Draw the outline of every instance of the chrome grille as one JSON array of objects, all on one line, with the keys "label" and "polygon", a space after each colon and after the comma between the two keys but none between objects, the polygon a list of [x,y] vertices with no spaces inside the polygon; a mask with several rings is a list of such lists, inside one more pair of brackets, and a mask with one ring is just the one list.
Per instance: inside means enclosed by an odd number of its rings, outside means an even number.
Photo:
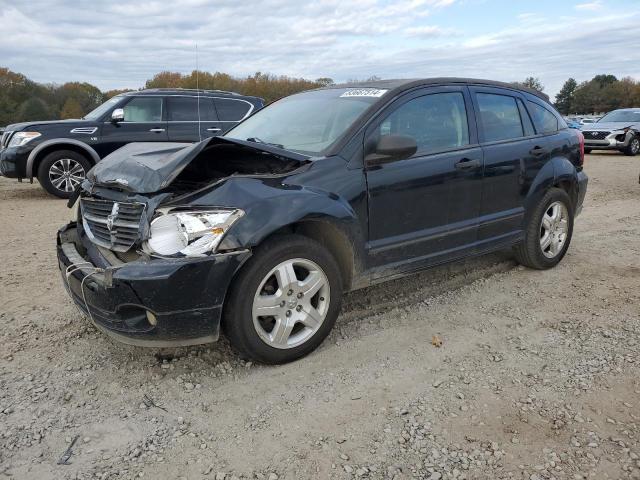
[{"label": "chrome grille", "polygon": [[583,134],[586,140],[592,139],[593,140],[603,140],[611,133],[608,131],[584,131]]},{"label": "chrome grille", "polygon": [[124,252],[129,250],[138,240],[142,215],[146,206],[142,203],[114,202],[115,201],[83,198],[81,202],[81,208],[84,228],[92,242],[98,245],[115,251]]},{"label": "chrome grille", "polygon": [[13,133],[13,131],[4,131],[1,137],[0,142],[0,148],[5,148],[9,145],[10,138]]}]

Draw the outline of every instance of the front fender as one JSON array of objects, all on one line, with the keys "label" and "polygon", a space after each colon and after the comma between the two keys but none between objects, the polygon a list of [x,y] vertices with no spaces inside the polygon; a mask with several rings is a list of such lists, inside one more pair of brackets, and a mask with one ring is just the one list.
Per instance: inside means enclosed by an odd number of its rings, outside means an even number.
[{"label": "front fender", "polygon": [[96,163],[101,159],[98,154],[92,147],[85,143],[75,139],[69,138],[58,138],[47,140],[41,143],[34,148],[29,155],[26,165],[26,177],[32,180],[34,176],[33,169],[36,160],[39,154],[44,150],[50,147],[58,145],[63,148],[66,145],[72,145],[80,148],[88,154],[93,162]]}]

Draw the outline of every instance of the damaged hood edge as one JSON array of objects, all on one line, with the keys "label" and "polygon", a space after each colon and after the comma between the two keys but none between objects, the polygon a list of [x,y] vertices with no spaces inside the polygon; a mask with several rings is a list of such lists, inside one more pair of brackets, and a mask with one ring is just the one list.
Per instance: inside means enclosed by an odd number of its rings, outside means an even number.
[{"label": "damaged hood edge", "polygon": [[102,160],[88,173],[87,178],[83,183],[83,188],[87,191],[92,191],[95,186],[116,187],[132,193],[152,193],[167,187],[197,155],[210,145],[223,144],[235,144],[251,148],[258,151],[270,153],[276,156],[299,161],[309,161],[310,157],[266,144],[244,141],[222,137],[214,137],[195,144],[159,142],[130,143],[109,155]]}]

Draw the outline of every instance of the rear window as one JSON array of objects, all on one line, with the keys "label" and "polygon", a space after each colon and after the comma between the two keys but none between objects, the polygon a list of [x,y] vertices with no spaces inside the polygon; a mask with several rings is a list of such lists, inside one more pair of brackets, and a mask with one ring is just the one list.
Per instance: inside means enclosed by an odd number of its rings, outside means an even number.
[{"label": "rear window", "polygon": [[251,104],[247,103],[249,102],[230,99],[216,98],[215,100],[215,106],[220,120],[225,121],[239,121],[243,119],[249,111]]},{"label": "rear window", "polygon": [[479,109],[479,118],[486,142],[490,142],[520,138],[524,136],[524,132],[520,115],[515,98],[510,96],[495,94],[478,93],[477,98]]},{"label": "rear window", "polygon": [[536,129],[538,133],[553,133],[558,131],[559,126],[557,117],[547,109],[540,105],[531,101],[527,101],[527,105],[532,117]]}]

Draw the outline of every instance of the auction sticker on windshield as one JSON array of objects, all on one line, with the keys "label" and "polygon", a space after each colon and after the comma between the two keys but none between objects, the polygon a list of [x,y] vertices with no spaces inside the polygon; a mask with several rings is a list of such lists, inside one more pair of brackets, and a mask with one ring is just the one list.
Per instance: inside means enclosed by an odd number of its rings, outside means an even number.
[{"label": "auction sticker on windshield", "polygon": [[342,97],[380,97],[385,94],[389,90],[385,89],[379,89],[365,88],[363,89],[350,89],[339,96]]}]

